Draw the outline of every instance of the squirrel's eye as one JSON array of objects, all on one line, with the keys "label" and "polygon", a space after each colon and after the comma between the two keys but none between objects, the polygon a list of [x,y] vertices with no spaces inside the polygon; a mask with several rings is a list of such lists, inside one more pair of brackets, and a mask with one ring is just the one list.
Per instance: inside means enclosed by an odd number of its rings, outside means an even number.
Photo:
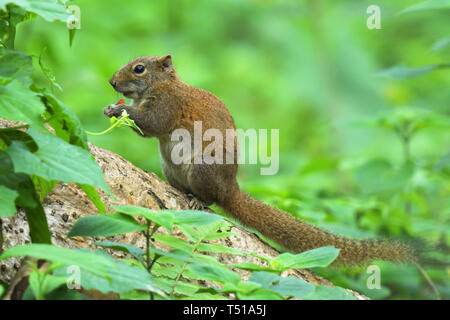
[{"label": "squirrel's eye", "polygon": [[140,74],[144,72],[145,71],[145,67],[142,65],[137,65],[136,67],[135,65],[134,71],[136,74]]}]

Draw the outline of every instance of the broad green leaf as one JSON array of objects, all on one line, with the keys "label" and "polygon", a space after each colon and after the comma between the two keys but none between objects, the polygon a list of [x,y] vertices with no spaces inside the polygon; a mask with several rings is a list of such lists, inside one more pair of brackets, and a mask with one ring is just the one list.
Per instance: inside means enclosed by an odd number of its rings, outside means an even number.
[{"label": "broad green leaf", "polygon": [[286,277],[280,277],[279,275],[267,272],[254,272],[250,277],[250,281],[252,281],[261,284],[262,287],[277,293],[283,296],[291,296],[301,298],[307,295],[312,293],[314,290],[314,285],[303,280],[292,276]]},{"label": "broad green leaf", "polygon": [[262,288],[260,289],[255,290],[249,294],[246,295],[238,292],[238,298],[241,300],[282,300],[283,298],[282,296],[272,291],[265,289]]},{"label": "broad green leaf", "polygon": [[[4,173],[0,175],[0,184],[12,190],[14,190],[19,194],[15,202],[17,207],[24,208],[30,230],[31,239],[33,243],[51,243],[51,237],[45,213],[39,198],[39,195],[36,193],[34,185],[29,176],[22,174],[13,173],[11,167],[7,170],[2,170]],[[8,167],[7,160],[10,158],[4,156],[6,152],[0,151],[0,167],[4,166]]]},{"label": "broad green leaf", "polygon": [[17,80],[14,80],[5,86],[0,86],[0,118],[24,122],[28,124],[33,128],[43,131],[47,131],[44,126],[44,123],[41,115],[45,111],[45,107],[40,100],[38,96]]},{"label": "broad green leaf", "polygon": [[376,74],[377,76],[386,78],[395,79],[404,79],[418,77],[426,74],[432,71],[446,68],[450,68],[450,64],[439,64],[435,65],[431,65],[419,67],[409,67],[401,65],[395,66],[381,71]]},{"label": "broad green leaf", "polygon": [[37,194],[32,188],[34,187],[30,179],[27,185],[29,189],[33,194],[35,203],[35,207],[26,207],[24,208],[30,230],[30,236],[33,243],[40,243],[51,244],[51,237],[45,212],[40,202],[39,196]]},{"label": "broad green leaf", "polygon": [[439,40],[434,43],[430,51],[432,52],[436,52],[441,50],[450,46],[450,38],[444,38]]},{"label": "broad green leaf", "polygon": [[107,240],[103,241],[96,242],[96,245],[117,250],[131,254],[134,257],[140,261],[143,261],[143,256],[145,255],[145,251],[144,250],[140,248],[130,244],[114,242]]},{"label": "broad green leaf", "polygon": [[400,12],[400,14],[403,14],[417,12],[428,10],[446,9],[450,9],[450,0],[432,0],[428,1],[416,4],[409,7]]},{"label": "broad green leaf", "polygon": [[118,271],[115,262],[102,256],[92,254],[91,252],[84,252],[79,250],[63,248],[48,244],[28,244],[26,245],[21,245],[9,248],[0,255],[0,260],[3,260],[12,257],[26,256],[56,262],[60,262],[66,265],[75,265],[92,273],[106,279],[111,279],[110,273],[112,269]]},{"label": "broad green leaf", "polygon": [[250,281],[240,281],[238,284],[234,283],[228,282],[224,284],[221,290],[219,289],[214,289],[215,291],[223,293],[231,293],[238,292],[242,294],[249,294],[253,291],[257,289],[261,288],[261,285],[258,283]]},{"label": "broad green leaf", "polygon": [[71,109],[58,99],[47,89],[41,89],[33,88],[41,98],[42,101],[47,109],[45,114],[48,122],[55,131],[56,135],[65,141],[69,143],[83,148],[89,150],[85,131],[78,117],[73,113]]},{"label": "broad green leaf", "polygon": [[70,13],[66,10],[65,6],[60,3],[56,0],[0,0],[0,9],[6,10],[6,5],[12,3],[24,8],[29,12],[35,13],[45,19],[45,20],[50,22],[59,20],[65,22],[70,17]]},{"label": "broad green leaf", "polygon": [[[144,255],[146,255],[144,250],[135,246],[128,244],[113,242],[106,240],[101,242],[96,242],[96,245],[102,246],[104,247],[122,251],[130,254],[133,256],[145,266],[144,259]],[[163,256],[173,258],[185,262],[193,262],[193,261],[186,252],[175,250],[168,252],[163,251],[156,248],[152,247],[150,251],[154,256],[153,260]]]},{"label": "broad green leaf", "polygon": [[270,268],[271,267],[266,267],[251,263],[240,263],[236,264],[230,264],[230,266],[241,269],[251,271],[275,271]]},{"label": "broad green leaf", "polygon": [[[0,139],[3,142],[4,146],[3,150],[7,148],[12,142],[16,140],[24,142],[30,151],[35,152],[38,148],[37,144],[34,141],[29,134],[19,129],[23,126],[15,126],[17,127],[1,128],[0,129]],[[8,158],[9,160],[9,156],[7,156]],[[11,163],[11,167],[12,169],[12,165]]]},{"label": "broad green leaf", "polygon": [[10,156],[13,163],[15,172],[19,172],[36,175],[48,180],[57,180],[65,182],[75,182],[99,187],[110,193],[111,192],[105,183],[102,171],[89,152],[79,147],[67,143],[57,137],[50,134],[41,134],[30,129],[28,133],[35,141],[40,148],[34,153],[30,152],[23,142],[14,141],[6,151]]},{"label": "broad green leaf", "polygon": [[45,53],[46,47],[44,47],[39,58],[38,62],[41,69],[41,70],[46,78],[53,87],[55,87],[61,91],[62,91],[62,87],[58,84],[54,75],[51,69],[50,69],[46,66],[45,65],[42,58],[44,53]]},{"label": "broad green leaf", "polygon": [[304,252],[298,254],[284,253],[273,259],[270,264],[273,268],[281,270],[294,269],[304,269],[316,267],[326,267],[337,258],[340,250],[332,246],[327,246],[314,249]]},{"label": "broad green leaf", "polygon": [[216,222],[223,219],[221,216],[214,214],[201,211],[185,210],[172,210],[175,218],[174,220],[175,224],[179,224],[195,226],[199,226]]},{"label": "broad green leaf", "polygon": [[128,215],[137,216],[142,216],[146,219],[164,227],[172,233],[172,228],[174,220],[174,216],[171,210],[153,210],[141,207],[133,206],[113,206],[114,209],[120,212]]},{"label": "broad green leaf", "polygon": [[240,275],[230,270],[224,266],[214,265],[208,265],[195,263],[188,266],[188,271],[192,274],[196,276],[195,279],[201,280],[205,280],[218,281],[222,283],[226,283],[229,282],[237,284],[240,280]]},{"label": "broad green leaf", "polygon": [[182,250],[182,251],[191,252],[193,248],[193,246],[187,242],[183,240],[170,235],[164,234],[155,234],[151,237],[156,240],[161,241],[161,242],[174,248]]},{"label": "broad green leaf", "polygon": [[317,286],[316,285],[314,292],[308,295],[303,297],[304,300],[356,300],[356,299],[352,294],[340,287]]},{"label": "broad green leaf", "polygon": [[57,182],[55,181],[48,181],[38,176],[37,176],[32,175],[31,178],[35,186],[37,191],[39,191],[40,199],[41,203],[44,200],[45,196],[49,194],[53,189],[55,186]]},{"label": "broad green leaf", "polygon": [[151,254],[155,255],[154,256],[154,259],[158,259],[159,262],[160,257],[163,257],[170,258],[178,260],[182,262],[186,262],[191,263],[195,261],[191,258],[189,253],[184,251],[175,249],[168,252],[152,247],[151,250]]},{"label": "broad green leaf", "polygon": [[[7,48],[0,48],[0,79],[4,79],[2,83],[0,80],[0,85],[5,85],[10,82],[14,79],[18,81],[26,87],[30,85],[32,81],[31,77],[33,72],[32,62],[32,58],[31,56],[20,51],[5,49]],[[10,79],[6,81],[5,79]]]},{"label": "broad green leaf", "polygon": [[[80,277],[81,285],[85,290],[96,289],[104,293],[112,292],[123,293],[127,293],[136,289],[155,292],[161,295],[165,294],[158,288],[152,276],[144,269],[137,266],[132,266],[122,261],[116,260],[103,251],[95,251],[87,253],[94,259],[101,259],[108,262],[111,266],[107,266],[108,274],[108,278],[93,272],[85,268],[81,270]],[[67,267],[63,267],[55,270],[54,274],[63,276],[68,274]]]},{"label": "broad green leaf", "polygon": [[221,253],[227,253],[231,254],[238,255],[246,256],[248,254],[246,252],[230,247],[224,246],[224,245],[209,243],[201,243],[197,246],[197,250],[200,252]]},{"label": "broad green leaf", "polygon": [[109,236],[137,231],[142,231],[147,229],[146,225],[141,225],[130,216],[119,213],[115,213],[111,214],[101,214],[88,216],[78,219],[70,231],[67,237],[82,236],[88,236],[92,237],[101,236]]},{"label": "broad green leaf", "polygon": [[67,277],[56,276],[48,274],[44,274],[39,271],[35,271],[30,274],[29,279],[31,289],[34,295],[38,299],[42,299],[46,298],[52,292],[59,287],[67,283]]},{"label": "broad green leaf", "polygon": [[0,185],[0,216],[13,216],[17,210],[16,209],[15,202],[16,198],[20,195],[14,190],[12,190],[2,185]]},{"label": "broad green leaf", "polygon": [[86,194],[95,206],[99,212],[99,213],[103,214],[106,213],[106,206],[102,200],[101,200],[100,196],[95,188],[95,187],[85,184],[78,184],[81,188]]},{"label": "broad green leaf", "polygon": [[209,240],[213,239],[222,238],[227,235],[219,236],[223,233],[218,231],[228,225],[229,227],[229,223],[221,219],[214,222],[206,224],[196,225],[177,223],[178,229],[183,232],[183,234],[187,236],[189,240],[195,242]]}]

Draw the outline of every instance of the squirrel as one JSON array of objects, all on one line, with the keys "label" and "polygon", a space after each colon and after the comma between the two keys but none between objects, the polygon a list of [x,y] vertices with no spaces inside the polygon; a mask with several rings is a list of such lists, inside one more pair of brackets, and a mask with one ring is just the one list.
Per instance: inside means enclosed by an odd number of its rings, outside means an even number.
[{"label": "squirrel", "polygon": [[[133,101],[130,106],[122,103],[110,105],[104,109],[104,114],[109,117],[121,115],[123,109],[141,130],[143,134],[134,129],[137,133],[146,137],[155,137],[159,139],[159,147],[163,172],[168,181],[173,187],[195,196],[207,205],[216,203],[230,215],[247,227],[255,229],[287,250],[296,253],[330,245],[340,249],[339,254],[333,265],[365,265],[374,260],[381,260],[399,263],[415,262],[417,254],[414,247],[406,243],[395,240],[379,239],[369,239],[357,240],[334,234],[297,219],[285,212],[276,209],[251,197],[240,189],[236,179],[238,167],[237,161],[222,164],[188,163],[174,164],[171,158],[171,152],[177,142],[171,141],[171,135],[175,129],[183,128],[194,134],[194,121],[201,121],[204,130],[211,128],[219,129],[225,138],[225,129],[235,129],[234,120],[223,102],[211,92],[185,84],[179,77],[175,69],[170,55],[160,56],[142,56],[131,61],[119,69],[109,81],[115,90]],[[231,152],[237,160],[237,142]],[[224,158],[229,150],[224,144]]]}]

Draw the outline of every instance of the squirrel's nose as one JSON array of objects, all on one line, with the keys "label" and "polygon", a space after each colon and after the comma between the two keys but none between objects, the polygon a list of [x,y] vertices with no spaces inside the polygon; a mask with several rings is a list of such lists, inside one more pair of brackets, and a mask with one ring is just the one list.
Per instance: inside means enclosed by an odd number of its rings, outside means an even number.
[{"label": "squirrel's nose", "polygon": [[114,77],[112,77],[109,81],[109,82],[115,89],[116,85],[116,80],[115,82]]}]

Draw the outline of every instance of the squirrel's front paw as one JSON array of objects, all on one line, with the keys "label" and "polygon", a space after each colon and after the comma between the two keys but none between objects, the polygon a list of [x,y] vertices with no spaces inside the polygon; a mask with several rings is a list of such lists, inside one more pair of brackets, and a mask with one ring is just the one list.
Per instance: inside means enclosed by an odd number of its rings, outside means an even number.
[{"label": "squirrel's front paw", "polygon": [[112,116],[118,117],[120,116],[125,106],[121,104],[110,104],[108,107],[104,108],[104,114],[108,117],[114,117]]}]

